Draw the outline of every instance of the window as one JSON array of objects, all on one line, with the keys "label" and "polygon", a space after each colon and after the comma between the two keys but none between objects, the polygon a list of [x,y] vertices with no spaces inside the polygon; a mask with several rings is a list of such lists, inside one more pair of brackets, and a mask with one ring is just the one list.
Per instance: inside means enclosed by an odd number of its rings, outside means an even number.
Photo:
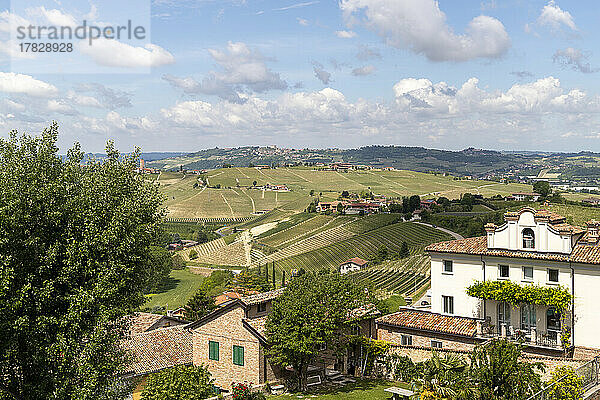
[{"label": "window", "polygon": [[555,308],[551,307],[547,310],[546,317],[547,321],[547,329],[550,330],[560,331],[561,329],[561,320],[560,322],[561,316],[560,314]]},{"label": "window", "polygon": [[235,345],[233,347],[233,364],[241,366],[245,365],[244,364],[244,347]]},{"label": "window", "polygon": [[453,271],[453,262],[450,260],[444,260],[443,263],[443,272],[446,273],[452,273]]},{"label": "window", "polygon": [[219,342],[211,341],[209,341],[209,358],[210,360],[219,361]]},{"label": "window", "polygon": [[266,312],[266,303],[259,303],[257,306],[257,312],[259,313]]},{"label": "window", "polygon": [[526,228],[522,231],[523,243],[523,248],[526,249],[534,249],[535,247],[534,231],[530,228]]},{"label": "window", "polygon": [[498,268],[499,278],[509,278],[509,266],[507,265],[499,265]]},{"label": "window", "polygon": [[440,341],[435,340],[431,340],[431,347],[435,349],[441,349],[442,347],[442,342]]},{"label": "window", "polygon": [[401,345],[410,346],[412,346],[412,336],[403,334],[402,336],[401,334]]},{"label": "window", "polygon": [[531,304],[526,304],[521,307],[521,329],[528,331],[536,328],[536,315],[535,306]]},{"label": "window", "polygon": [[548,269],[548,282],[558,282],[559,278],[559,274],[557,269]]},{"label": "window", "polygon": [[526,280],[533,280],[533,267],[528,267],[524,266],[523,269],[523,279]]},{"label": "window", "polygon": [[502,325],[506,325],[507,327],[510,325],[511,313],[511,309],[509,304],[505,302],[500,302],[497,306],[498,327],[498,331],[500,334]]},{"label": "window", "polygon": [[442,296],[443,306],[443,312],[449,314],[454,314],[454,300],[452,296]]}]

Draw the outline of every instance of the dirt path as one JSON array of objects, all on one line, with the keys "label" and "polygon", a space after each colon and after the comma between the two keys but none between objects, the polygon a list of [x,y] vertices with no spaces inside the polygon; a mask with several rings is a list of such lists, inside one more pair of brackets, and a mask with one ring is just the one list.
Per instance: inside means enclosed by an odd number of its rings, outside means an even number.
[{"label": "dirt path", "polygon": [[229,208],[233,218],[235,218],[235,216],[234,212],[232,208],[226,199],[223,195],[224,194],[220,193],[221,196],[224,201]]},{"label": "dirt path", "polygon": [[431,225],[431,224],[426,223],[422,222],[412,221],[413,222],[417,224],[418,224],[431,227],[441,231],[449,234],[455,238],[455,239],[459,240],[465,238],[463,236],[457,233],[441,227]]},{"label": "dirt path", "polygon": [[253,213],[256,213],[256,210],[255,203],[252,197],[248,195],[244,189],[241,189],[242,193],[246,195],[251,200],[253,209]]}]

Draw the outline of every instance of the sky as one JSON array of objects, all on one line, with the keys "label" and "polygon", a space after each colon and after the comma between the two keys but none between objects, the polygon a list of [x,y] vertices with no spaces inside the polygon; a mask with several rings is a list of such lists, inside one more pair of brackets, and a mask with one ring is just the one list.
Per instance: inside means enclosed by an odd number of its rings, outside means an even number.
[{"label": "sky", "polygon": [[[600,151],[600,43],[600,6],[592,1],[341,0],[150,0],[113,1],[46,0],[0,1],[0,136],[7,137],[11,130],[38,135],[52,120],[60,124],[59,148],[64,151],[78,141],[86,152],[101,152],[109,139],[123,152],[139,147],[144,151],[196,151],[207,148],[264,145],[298,148],[351,148],[368,145],[401,145],[457,150],[470,147],[503,150],[560,151]],[[144,38],[112,38],[56,40],[46,31],[39,37],[18,38],[17,27],[80,27],[85,19],[87,25],[110,29],[130,22],[144,30]],[[73,51],[41,53],[22,50],[21,43],[71,43]]]}]

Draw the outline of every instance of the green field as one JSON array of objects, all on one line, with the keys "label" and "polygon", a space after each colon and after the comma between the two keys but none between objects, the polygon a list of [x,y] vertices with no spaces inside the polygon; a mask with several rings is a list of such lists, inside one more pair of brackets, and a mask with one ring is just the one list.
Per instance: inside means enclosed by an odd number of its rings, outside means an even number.
[{"label": "green field", "polygon": [[[353,192],[370,191],[390,197],[398,197],[416,194],[426,197],[444,196],[450,198],[458,198],[463,193],[468,192],[490,196],[496,194],[506,195],[514,192],[531,191],[531,185],[507,184],[474,180],[455,180],[451,177],[410,171],[354,171],[346,173],[340,173],[336,171],[317,171],[302,167],[262,170],[251,168],[225,168],[212,170],[207,173],[207,179],[210,186],[220,185],[220,189],[194,186],[198,181],[198,176],[169,172],[161,172],[157,180],[160,184],[161,190],[165,195],[170,217],[218,218],[227,217],[244,217],[261,210],[278,208],[293,213],[303,211],[319,194],[323,200],[335,200],[344,189]],[[267,183],[288,185],[289,192],[266,191],[249,188],[255,180],[259,187]],[[312,189],[314,196],[309,196]]]},{"label": "green field", "polygon": [[163,284],[158,293],[154,294],[148,295],[148,300],[142,307],[151,309],[156,306],[161,306],[170,309],[174,309],[186,304],[188,300],[197,290],[204,279],[203,276],[190,273],[187,269],[182,270],[173,270],[167,280]]},{"label": "green field", "polygon": [[585,227],[586,222],[592,219],[600,220],[600,208],[592,207],[588,207],[573,205],[554,204],[552,203],[546,206],[536,203],[531,205],[537,209],[545,209],[566,217],[568,222],[575,225]]}]

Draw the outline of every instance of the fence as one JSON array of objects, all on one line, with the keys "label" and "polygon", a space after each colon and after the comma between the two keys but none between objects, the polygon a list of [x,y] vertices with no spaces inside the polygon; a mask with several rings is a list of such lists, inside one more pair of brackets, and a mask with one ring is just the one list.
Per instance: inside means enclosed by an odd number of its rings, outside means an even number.
[{"label": "fence", "polygon": [[[596,385],[600,382],[599,378],[600,376],[600,357],[598,356],[590,361],[582,365],[575,370],[576,374],[582,378],[582,388],[584,392]],[[546,387],[537,393],[528,398],[527,400],[550,400],[549,393],[553,386],[557,384],[565,378],[563,378]]]}]

